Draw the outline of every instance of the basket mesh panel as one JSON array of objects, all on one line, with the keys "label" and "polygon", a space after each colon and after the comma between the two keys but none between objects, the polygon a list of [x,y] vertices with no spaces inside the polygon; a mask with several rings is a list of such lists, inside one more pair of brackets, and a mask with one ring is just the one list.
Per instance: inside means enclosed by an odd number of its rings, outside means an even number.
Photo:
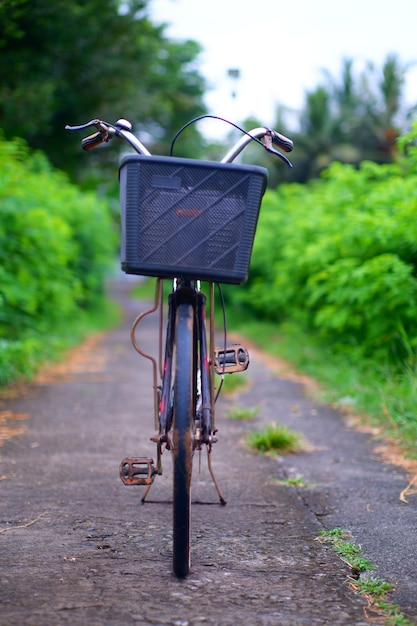
[{"label": "basket mesh panel", "polygon": [[265,176],[256,176],[250,171],[205,166],[194,167],[173,158],[171,163],[149,159],[145,162],[127,162],[121,169],[122,208],[124,213],[122,258],[133,271],[150,273],[154,267],[154,275],[181,275],[218,278],[216,272],[246,275],[248,267]]}]

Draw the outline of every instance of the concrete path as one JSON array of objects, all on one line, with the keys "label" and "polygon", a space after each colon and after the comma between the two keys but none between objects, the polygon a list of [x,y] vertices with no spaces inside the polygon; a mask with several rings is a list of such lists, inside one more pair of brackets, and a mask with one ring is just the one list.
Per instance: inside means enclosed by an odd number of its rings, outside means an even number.
[{"label": "concrete path", "polygon": [[[262,353],[253,353],[248,375],[250,386],[233,398],[223,396],[218,405],[219,442],[212,456],[215,472],[228,503],[226,507],[218,506],[204,458],[194,464],[192,527],[192,574],[182,582],[171,574],[171,458],[164,454],[164,475],[155,481],[148,504],[140,505],[140,487],[124,487],[118,476],[119,462],[126,456],[153,456],[155,447],[148,439],[153,433],[151,369],[130,346],[129,326],[143,305],[128,298],[129,282],[114,286],[126,313],[122,327],[87,342],[62,365],[38,377],[34,383],[19,389],[15,397],[0,399],[0,434],[5,440],[0,455],[0,626],[115,625],[121,624],[191,626],[199,624],[222,625],[363,625],[376,616],[367,609],[368,602],[349,588],[349,569],[329,548],[316,540],[322,528],[344,527],[377,567],[376,573],[397,585],[392,597],[410,617],[417,618],[415,567],[417,497],[411,496],[408,506],[398,499],[407,482],[404,471],[379,461],[369,436],[351,429],[334,409],[311,402],[301,384],[276,373]],[[244,445],[246,431],[272,421],[284,423],[304,434],[309,447],[295,455],[274,459],[251,454]],[[259,407],[259,417],[245,424],[226,417],[231,404]],[[156,341],[155,320],[147,318],[142,325],[142,346],[151,351]],[[282,481],[300,475],[309,486],[289,489]]]}]

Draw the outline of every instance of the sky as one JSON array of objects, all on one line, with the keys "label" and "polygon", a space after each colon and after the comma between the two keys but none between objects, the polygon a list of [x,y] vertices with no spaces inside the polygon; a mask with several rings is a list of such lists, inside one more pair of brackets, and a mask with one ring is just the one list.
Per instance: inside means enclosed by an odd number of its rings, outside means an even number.
[{"label": "sky", "polygon": [[[340,77],[343,58],[353,58],[358,72],[370,61],[380,68],[389,53],[396,53],[403,64],[416,63],[407,73],[405,101],[412,106],[417,100],[417,0],[234,0],[150,0],[149,11],[154,23],[167,23],[165,35],[179,40],[194,39],[204,48],[199,60],[199,71],[206,78],[209,88],[205,101],[210,113],[238,122],[252,115],[268,127],[275,122],[278,104],[296,111],[302,107],[306,91],[312,90],[324,81],[323,70],[327,70],[336,78]],[[204,133],[215,136],[220,126],[215,126],[216,122],[206,122]],[[236,79],[228,77],[229,69],[239,69],[240,77]],[[291,115],[287,120],[291,126]]]}]

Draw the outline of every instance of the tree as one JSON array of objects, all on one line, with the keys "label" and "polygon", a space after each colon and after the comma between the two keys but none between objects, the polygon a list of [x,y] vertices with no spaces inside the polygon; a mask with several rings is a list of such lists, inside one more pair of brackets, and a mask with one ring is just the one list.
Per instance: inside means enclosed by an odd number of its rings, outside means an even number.
[{"label": "tree", "polygon": [[389,161],[393,159],[397,153],[396,142],[402,130],[405,130],[404,118],[402,108],[402,99],[405,77],[408,66],[401,64],[398,58],[395,54],[390,54],[386,59],[382,68],[382,76],[380,76],[377,85],[378,91],[382,97],[379,102],[375,102],[375,110],[368,109],[369,118],[372,124],[372,131],[375,143],[375,149],[381,154],[385,156],[385,160]]},{"label": "tree", "polygon": [[8,138],[15,136],[24,137],[32,147],[43,149],[55,165],[75,172],[79,158],[79,138],[64,132],[65,123],[82,123],[95,116],[114,121],[119,117],[126,117],[146,128],[150,128],[159,148],[165,148],[169,135],[186,121],[206,111],[202,101],[206,83],[198,71],[197,58],[201,47],[194,41],[177,42],[164,37],[164,27],[152,24],[147,14],[148,0],[49,0],[3,0],[0,4],[0,125]]},{"label": "tree", "polygon": [[371,160],[378,163],[392,162],[397,156],[396,142],[399,135],[408,130],[408,112],[403,109],[403,91],[406,72],[409,66],[402,64],[395,54],[389,54],[380,68],[369,62],[361,72],[355,73],[355,65],[352,59],[343,59],[340,77],[334,77],[328,72],[324,72],[325,82],[306,94],[304,106],[300,114],[298,131],[293,135],[295,146],[293,158],[294,168],[290,175],[284,172],[279,175],[281,180],[296,180],[303,182],[318,175],[320,171],[334,160],[357,165],[364,160]]}]

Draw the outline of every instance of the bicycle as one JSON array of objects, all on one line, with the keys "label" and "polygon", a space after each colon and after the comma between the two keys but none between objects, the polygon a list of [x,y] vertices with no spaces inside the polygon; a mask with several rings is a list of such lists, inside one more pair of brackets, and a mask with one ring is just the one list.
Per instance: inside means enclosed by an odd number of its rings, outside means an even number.
[{"label": "bicycle", "polygon": [[[294,148],[292,141],[276,131],[263,127],[244,132],[242,136],[219,162],[201,161],[172,156],[174,142],[181,132],[200,117],[186,124],[173,139],[170,156],[154,156],[132,132],[132,124],[123,118],[112,124],[96,119],[78,126],[65,126],[69,130],[80,130],[95,127],[98,131],[82,140],[82,148],[90,150],[116,136],[128,142],[135,152],[122,158],[119,171],[121,210],[121,266],[125,273],[157,277],[154,305],[135,319],[131,332],[131,340],[138,353],[152,362],[155,433],[150,439],[156,444],[156,460],[142,457],[126,458],[120,464],[120,476],[124,485],[145,485],[144,503],[156,476],[162,474],[162,453],[169,449],[173,459],[173,571],[178,578],[186,577],[190,570],[191,477],[194,452],[206,447],[208,468],[221,504],[226,504],[214,474],[211,461],[212,448],[216,442],[215,405],[226,374],[245,371],[249,364],[249,351],[242,345],[227,346],[226,326],[224,322],[224,345],[215,348],[214,309],[214,284],[218,284],[225,318],[224,303],[219,283],[241,284],[247,280],[254,237],[262,198],[266,187],[267,171],[264,167],[232,164],[234,160],[253,139],[291,166],[287,158],[274,148],[273,143],[288,153]],[[137,328],[143,318],[159,310],[159,337],[158,360],[141,349],[136,338]],[[165,340],[163,334],[165,319],[163,303],[163,279],[172,279],[172,289],[168,297]],[[201,290],[200,280],[209,283],[209,330],[207,339],[206,323],[207,297]],[[221,377],[219,387],[215,387],[215,373]]]}]

